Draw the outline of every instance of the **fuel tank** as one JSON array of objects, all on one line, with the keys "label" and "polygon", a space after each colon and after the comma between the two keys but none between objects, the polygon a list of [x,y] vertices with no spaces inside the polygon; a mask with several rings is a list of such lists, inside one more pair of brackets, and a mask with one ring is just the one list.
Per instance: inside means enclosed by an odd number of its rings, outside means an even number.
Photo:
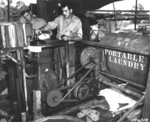
[{"label": "fuel tank", "polygon": [[145,88],[147,81],[147,77],[149,69],[149,65],[150,47],[150,42],[149,38],[150,38],[148,35],[139,35],[132,33],[112,33],[107,35],[99,42],[90,42],[92,41],[87,42],[87,41],[82,43],[84,43],[91,46],[97,47],[98,51],[99,49],[100,57],[100,65],[101,69],[100,70],[108,73],[109,75],[117,77],[125,80],[135,84],[141,87]]}]

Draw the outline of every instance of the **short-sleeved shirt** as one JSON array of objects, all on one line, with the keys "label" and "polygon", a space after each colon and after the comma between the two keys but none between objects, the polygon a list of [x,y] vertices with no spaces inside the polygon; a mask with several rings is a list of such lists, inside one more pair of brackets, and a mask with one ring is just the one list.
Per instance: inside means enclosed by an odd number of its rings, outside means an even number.
[{"label": "short-sleeved shirt", "polygon": [[33,29],[37,30],[38,29],[44,26],[45,24],[46,26],[46,21],[44,19],[40,18],[34,18],[31,22]]},{"label": "short-sleeved shirt", "polygon": [[[30,23],[32,24],[33,29],[37,30],[38,29],[44,26],[45,24],[46,26],[46,21],[44,19],[40,18],[38,18],[34,17]],[[21,23],[25,23],[26,21],[23,16],[22,18],[21,16],[20,21]]]},{"label": "short-sleeved shirt", "polygon": [[77,36],[81,38],[82,38],[83,34],[82,29],[82,25],[81,21],[78,17],[74,15],[70,18],[68,19],[67,19],[63,17],[65,16],[61,15],[57,17],[54,21],[48,22],[49,28],[52,30],[56,28],[57,28],[57,34],[56,38],[58,39],[62,39],[61,38],[62,35],[71,36]]}]

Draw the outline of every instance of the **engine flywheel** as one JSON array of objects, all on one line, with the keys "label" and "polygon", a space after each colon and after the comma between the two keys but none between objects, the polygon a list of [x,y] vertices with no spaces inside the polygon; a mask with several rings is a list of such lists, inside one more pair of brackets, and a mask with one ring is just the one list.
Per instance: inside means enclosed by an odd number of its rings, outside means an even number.
[{"label": "engine flywheel", "polygon": [[59,90],[51,90],[53,91],[49,91],[47,94],[47,96],[46,100],[47,104],[51,107],[55,107],[59,105],[63,95],[62,96],[62,92]]},{"label": "engine flywheel", "polygon": [[84,67],[87,69],[89,69],[93,67],[95,61],[96,64],[98,61],[98,50],[96,48],[92,47],[88,47],[84,49],[81,53],[80,58],[80,62],[82,66],[83,66],[91,60],[93,59],[94,62],[92,62],[86,66]]}]

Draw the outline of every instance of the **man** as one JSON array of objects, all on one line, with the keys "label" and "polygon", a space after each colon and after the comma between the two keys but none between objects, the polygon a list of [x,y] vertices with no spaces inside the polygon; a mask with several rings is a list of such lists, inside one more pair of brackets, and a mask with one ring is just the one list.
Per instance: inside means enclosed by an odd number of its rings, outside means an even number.
[{"label": "man", "polygon": [[57,28],[57,37],[55,38],[62,40],[62,39],[66,41],[68,40],[71,41],[80,41],[82,38],[82,25],[81,21],[78,17],[73,14],[73,10],[71,5],[70,2],[63,1],[61,4],[62,12],[63,15],[59,15],[54,21],[48,22],[48,24],[42,28],[40,29],[43,30],[48,30],[48,29],[52,30],[56,28]]},{"label": "man", "polygon": [[[20,22],[23,23],[28,23],[32,24],[32,27],[35,31],[39,29],[45,25],[46,25],[46,21],[44,19],[40,18],[38,18],[34,15],[32,13],[29,9],[27,9],[23,10],[20,14],[21,15]],[[39,35],[37,35],[39,39],[43,40],[48,39],[50,38],[52,34],[50,30],[49,33],[43,33]],[[34,34],[36,34],[35,32]]]},{"label": "man", "polygon": [[[56,28],[57,28],[57,33],[56,38],[60,40],[69,41],[69,51],[70,53],[69,57],[70,61],[70,65],[74,67],[69,68],[72,70],[70,72],[71,74],[74,73],[75,69],[75,50],[74,43],[78,41],[81,41],[83,34],[82,29],[82,25],[81,21],[78,17],[73,14],[73,9],[70,2],[68,1],[62,1],[61,6],[62,11],[62,15],[59,15],[54,21],[48,22],[48,24],[39,30],[42,30],[40,31],[45,30],[43,31],[48,30],[52,30]],[[64,51],[65,50],[61,49],[61,55],[63,63],[63,66],[65,61],[64,56],[65,58],[64,54]],[[75,81],[70,81],[73,82]]]},{"label": "man", "polygon": [[46,26],[46,21],[44,19],[35,17],[35,15],[33,15],[31,11],[28,9],[23,10],[20,14],[21,14],[20,22],[23,23],[28,22],[26,23],[31,23],[34,30],[35,29],[36,30],[44,26],[45,24]]}]

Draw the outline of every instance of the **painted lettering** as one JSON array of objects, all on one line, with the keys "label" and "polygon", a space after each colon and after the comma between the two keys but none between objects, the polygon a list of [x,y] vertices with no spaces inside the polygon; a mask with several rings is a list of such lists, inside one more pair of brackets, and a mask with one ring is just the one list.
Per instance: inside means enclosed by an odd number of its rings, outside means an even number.
[{"label": "painted lettering", "polygon": [[123,60],[124,59],[126,59],[126,54],[124,52],[122,55]]},{"label": "painted lettering", "polygon": [[122,65],[122,59],[118,59],[118,64]]},{"label": "painted lettering", "polygon": [[143,64],[144,60],[144,56],[141,56],[140,54],[139,58],[139,62],[142,62]]},{"label": "painted lettering", "polygon": [[104,53],[105,52],[106,55],[108,53],[108,49],[105,49]]},{"label": "painted lettering", "polygon": [[112,63],[124,66],[135,69],[138,69],[144,71],[145,66],[144,61],[144,56],[140,55],[133,54],[129,53],[122,52],[113,50],[105,49],[104,51],[106,52],[103,54],[108,55],[108,61]]},{"label": "painted lettering", "polygon": [[133,67],[133,62],[132,61],[128,61],[128,67]]},{"label": "painted lettering", "polygon": [[117,58],[114,58],[114,63],[117,64]]},{"label": "painted lettering", "polygon": [[117,55],[116,51],[113,51],[113,56],[117,57]]},{"label": "painted lettering", "polygon": [[127,60],[123,60],[123,61],[122,65],[125,66],[127,66]]},{"label": "painted lettering", "polygon": [[118,57],[121,58],[121,56],[122,52],[118,52]]},{"label": "painted lettering", "polygon": [[125,38],[124,42],[125,41],[130,41],[130,38]]},{"label": "painted lettering", "polygon": [[145,64],[140,63],[141,70],[144,70]]},{"label": "painted lettering", "polygon": [[139,69],[139,63],[135,62],[134,63],[134,67],[132,68],[136,69]]},{"label": "painted lettering", "polygon": [[112,62],[112,59],[111,58],[113,57],[109,56],[109,62]]},{"label": "painted lettering", "polygon": [[128,54],[127,58],[128,60],[132,60],[132,54],[128,53],[126,54]]},{"label": "painted lettering", "polygon": [[133,54],[133,61],[138,61],[138,60],[137,57],[136,59],[137,55]]}]

